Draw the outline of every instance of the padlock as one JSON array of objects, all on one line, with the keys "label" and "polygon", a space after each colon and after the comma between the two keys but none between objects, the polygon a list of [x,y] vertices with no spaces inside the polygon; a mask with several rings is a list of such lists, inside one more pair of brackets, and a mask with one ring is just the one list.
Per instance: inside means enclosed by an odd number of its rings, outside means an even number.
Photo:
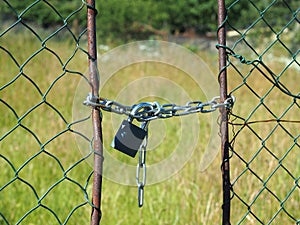
[{"label": "padlock", "polygon": [[147,131],[126,120],[124,120],[116,134],[111,146],[117,150],[121,151],[123,153],[128,155],[132,157],[136,157],[135,156],[147,134]]},{"label": "padlock", "polygon": [[134,119],[134,115],[142,109],[149,109],[149,110],[153,109],[151,104],[149,103],[143,103],[136,105],[132,110],[127,120],[123,120],[123,121],[114,138],[111,145],[113,148],[123,153],[132,157],[135,157],[148,132],[147,131],[148,121],[144,121],[141,125],[141,127],[139,127],[132,123]]}]

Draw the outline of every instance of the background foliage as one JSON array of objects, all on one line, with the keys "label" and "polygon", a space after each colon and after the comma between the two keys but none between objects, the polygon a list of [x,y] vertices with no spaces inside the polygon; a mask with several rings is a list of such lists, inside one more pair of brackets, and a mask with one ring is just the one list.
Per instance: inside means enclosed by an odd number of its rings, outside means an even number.
[{"label": "background foliage", "polygon": [[[68,121],[72,121],[72,109],[73,97],[80,77],[78,72],[85,73],[87,69],[87,55],[77,48],[86,49],[86,37],[77,33],[75,38],[66,29],[51,35],[65,25],[80,33],[86,28],[86,8],[72,14],[83,5],[81,0],[69,0],[63,1],[5,0],[0,2],[0,26],[2,34],[0,41],[0,86],[7,86],[0,91],[0,99],[8,102],[18,114],[18,119],[5,104],[0,104],[1,115],[0,119],[1,135],[15,126],[19,127],[0,142],[1,154],[12,162],[16,169],[1,158],[0,162],[1,174],[0,185],[1,189],[0,224],[15,224],[32,209],[37,208],[24,219],[21,224],[58,224],[87,224],[90,217],[91,209],[84,194],[91,196],[91,184],[87,179],[92,169],[87,163],[74,164],[83,158],[68,126],[46,103],[54,105]],[[262,140],[245,128],[234,144],[247,163],[244,163],[236,157],[231,159],[231,174],[234,181],[233,217],[232,224],[257,224],[251,213],[253,213],[266,224],[274,218],[278,224],[288,224],[295,223],[283,211],[291,212],[298,220],[300,207],[299,178],[295,179],[278,166],[283,165],[298,178],[300,173],[298,148],[291,148],[286,152],[286,146],[296,145],[299,136],[289,137],[285,131],[274,127],[273,123],[251,124],[261,136]],[[162,183],[146,186],[144,208],[138,211],[136,200],[136,187],[120,185],[107,179],[103,181],[102,224],[220,224],[222,212],[222,195],[220,161],[216,160],[204,174],[199,172],[198,164],[208,136],[205,123],[208,119],[201,114],[200,118],[201,138],[192,158],[179,173]],[[195,0],[177,1],[131,0],[97,0],[98,17],[97,25],[98,43],[110,42],[116,45],[120,42],[157,36],[182,35],[191,29],[198,35],[204,35],[217,30],[216,14],[217,0],[199,1]],[[259,53],[263,52],[263,60],[291,90],[300,90],[297,80],[299,66],[294,66],[299,50],[299,12],[297,1],[285,0],[264,0],[258,1],[238,0],[231,6],[228,0],[230,26],[235,28],[233,40],[229,39],[236,51],[249,59],[256,57],[244,42],[250,43]],[[241,65],[237,59],[232,59],[232,66],[228,68],[230,76],[229,90],[234,90],[234,95],[238,100],[234,108],[234,114],[258,120],[264,120],[269,113],[260,106],[266,105],[279,116],[283,107],[295,106],[288,114],[288,119],[299,118],[299,106],[275,89],[268,95],[273,86],[263,81],[258,71],[249,69],[249,65]],[[112,78],[103,89],[106,98],[115,99],[119,89],[131,82],[148,74],[160,76],[170,79],[174,72],[171,68],[157,67],[148,64],[140,66],[143,71],[135,65],[121,71]],[[188,91],[192,99],[203,99],[203,94],[179,69],[172,78]],[[216,49],[214,53],[201,51],[196,53],[207,63],[214,73],[218,74]],[[170,141],[165,141],[155,154],[147,155],[149,161],[159,161],[163,154],[171,154]],[[108,149],[114,134],[105,118],[104,146]],[[170,130],[168,137],[176,137],[180,123],[173,119],[168,121]],[[283,127],[298,135],[299,124],[291,123]],[[23,127],[29,127],[41,139],[42,147],[37,142],[35,137]],[[265,96],[262,101],[249,91],[248,84],[259,96]],[[8,49],[21,66],[17,66],[8,53],[2,49]],[[250,169],[259,175],[260,181],[254,176],[249,175]],[[276,41],[286,42],[289,52]],[[274,154],[266,151],[265,146],[275,149]],[[57,157],[63,166],[62,170],[53,156]],[[47,99],[36,91],[38,86]],[[253,117],[251,111],[254,107],[258,109]],[[65,129],[69,131],[52,139]],[[41,107],[30,109],[42,101]],[[240,195],[248,205],[236,198]],[[264,50],[273,42],[273,49]],[[28,184],[32,185],[36,191],[35,195]],[[54,211],[56,218],[46,207]],[[104,111],[104,117],[108,118],[109,114]],[[288,24],[294,17],[294,23]],[[272,40],[267,34],[273,34]],[[289,69],[282,71],[289,64]],[[25,163],[34,156],[30,163]],[[268,191],[271,187],[273,196]],[[85,187],[81,190],[78,184]],[[28,115],[27,110],[33,111]],[[29,77],[37,86],[33,85]]]},{"label": "background foliage", "polygon": [[[217,28],[217,4],[216,0],[194,0],[176,1],[176,4],[171,0],[158,1],[154,0],[113,0],[108,1],[102,0],[96,1],[99,14],[97,18],[99,26],[98,33],[101,40],[106,41],[114,39],[121,39],[124,41],[134,39],[144,39],[156,35],[180,34],[191,30],[199,35],[203,35],[209,32],[215,32]],[[267,23],[260,24],[261,27],[267,27],[269,23],[273,27],[282,27],[287,21],[286,15],[292,15],[287,13],[287,10],[295,13],[298,7],[297,2],[292,0],[280,1],[274,1],[267,0],[255,2],[255,6],[251,1],[245,0],[241,0],[231,9],[230,16],[230,21],[234,21],[233,26],[243,29],[249,27],[251,23],[262,16]],[[76,7],[80,7],[82,1],[61,1],[57,0],[41,1],[28,0],[18,1],[15,0],[8,3],[16,10],[9,8],[5,2],[0,8],[0,14],[3,20],[13,19],[17,18],[21,15],[23,20],[34,22],[44,27],[59,25],[63,20],[51,12],[50,6],[47,2],[56,7],[62,15],[67,17]],[[85,13],[79,16],[68,18],[68,22],[73,22],[73,26],[78,26],[85,27]],[[31,4],[35,4],[35,8],[34,12],[26,13],[26,8]],[[272,10],[267,9],[273,1],[271,5]],[[289,29],[296,29],[295,25]],[[265,10],[271,13],[264,13]],[[297,17],[296,12],[293,16]]]}]

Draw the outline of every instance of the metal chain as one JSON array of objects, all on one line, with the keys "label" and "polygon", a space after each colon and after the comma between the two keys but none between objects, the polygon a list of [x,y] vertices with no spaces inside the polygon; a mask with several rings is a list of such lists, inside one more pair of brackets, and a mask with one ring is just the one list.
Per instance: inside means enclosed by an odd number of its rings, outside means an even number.
[{"label": "metal chain", "polygon": [[[147,134],[140,148],[139,155],[139,161],[137,165],[136,172],[136,181],[138,189],[138,206],[141,207],[143,206],[144,198],[144,188],[146,184],[146,151],[148,140],[148,134]],[[144,122],[141,127],[142,128],[146,130],[149,122]]]},{"label": "metal chain", "polygon": [[[140,122],[143,122],[141,128],[147,131],[147,128],[150,121],[157,119],[164,119],[169,118],[175,116],[182,116],[191,114],[196,113],[207,113],[212,112],[218,109],[224,107],[230,110],[233,106],[235,99],[233,96],[229,96],[224,102],[220,102],[220,97],[215,97],[211,100],[207,102],[195,101],[191,101],[186,103],[186,105],[180,106],[173,104],[165,104],[161,105],[157,102],[142,102],[131,106],[127,106],[115,101],[113,101],[103,98],[99,98],[94,96],[90,93],[87,97],[83,104],[88,106],[97,107],[101,108],[102,110],[119,114],[123,114],[129,116],[132,120],[135,119]],[[148,136],[147,134],[139,150],[139,161],[136,168],[136,181],[138,189],[138,206],[142,208],[144,201],[144,188],[146,184],[146,149],[148,140]]]},{"label": "metal chain", "polygon": [[175,116],[182,116],[191,114],[196,113],[207,113],[212,112],[220,108],[224,107],[228,109],[232,108],[235,101],[234,96],[229,96],[224,102],[220,102],[220,98],[221,97],[217,96],[206,102],[196,101],[191,101],[182,106],[174,104],[165,104],[161,105],[157,102],[152,102],[138,103],[139,106],[145,103],[145,107],[141,107],[132,114],[132,109],[138,105],[127,106],[115,101],[110,100],[103,98],[94,97],[90,92],[83,104],[88,106],[97,107],[101,108],[102,110],[119,114],[124,114],[133,118],[141,122],[149,121],[157,119],[164,119],[169,118]]}]

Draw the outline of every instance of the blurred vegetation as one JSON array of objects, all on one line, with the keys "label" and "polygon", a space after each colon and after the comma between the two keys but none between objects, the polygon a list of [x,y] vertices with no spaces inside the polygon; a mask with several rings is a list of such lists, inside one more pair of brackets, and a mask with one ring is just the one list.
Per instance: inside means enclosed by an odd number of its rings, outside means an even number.
[{"label": "blurred vegetation", "polygon": [[[217,0],[193,0],[177,1],[175,5],[173,0],[158,1],[154,0],[97,0],[96,5],[99,15],[97,16],[98,30],[97,30],[99,38],[104,41],[115,40],[122,40],[123,42],[134,39],[143,39],[150,38],[154,36],[162,36],[172,34],[192,33],[199,35],[203,35],[209,32],[215,32],[217,28]],[[265,33],[280,32],[283,26],[287,26],[291,30],[296,30],[299,8],[297,1],[290,0],[278,1],[267,0],[254,2],[246,0],[240,0],[233,3],[228,2],[227,6],[230,12],[230,20],[233,27],[240,29],[245,29],[251,26],[257,26],[263,28],[269,28]],[[77,9],[81,9],[83,3],[81,0],[65,1],[53,0],[43,1],[25,0],[21,1],[13,0],[0,2],[0,14],[2,20],[16,19],[21,18],[24,22],[29,21],[45,27],[60,25],[66,21],[73,26],[85,27],[86,23],[86,14],[82,13],[72,17],[72,13]],[[295,22],[288,24],[292,19]],[[255,23],[258,18],[260,22]]]},{"label": "blurred vegetation", "polygon": [[[91,199],[91,181],[86,182],[92,169],[89,163],[90,158],[76,165],[86,153],[81,150],[74,135],[70,130],[49,141],[68,126],[57,114],[54,110],[44,103],[20,120],[21,125],[5,138],[2,137],[20,122],[6,105],[0,102],[1,115],[0,120],[0,148],[1,152],[0,163],[1,172],[0,179],[0,224],[15,224],[28,212],[35,207],[40,206],[27,216],[20,224],[32,225],[37,224],[88,224],[92,207],[86,202],[85,193],[70,178],[83,186],[87,183],[86,191]],[[274,224],[295,224],[286,213],[276,213],[282,205],[287,212],[300,219],[300,196],[294,180],[283,168],[287,168],[294,177],[300,177],[300,163],[299,150],[296,146],[299,128],[299,123],[285,123],[275,129],[275,124],[270,122],[250,125],[242,130],[235,142],[234,147],[245,160],[245,163],[235,155],[231,160],[231,178],[235,181],[234,192],[248,202],[252,202],[251,208],[235,196],[232,200],[232,224],[246,224],[253,225],[259,223],[248,214],[249,209],[266,224],[276,215]],[[207,131],[209,118],[209,114],[199,114],[200,135],[191,159],[186,164],[178,173],[166,181],[153,185],[147,185],[145,193],[145,206],[139,210],[137,206],[136,187],[119,184],[107,179],[103,179],[102,199],[103,225],[112,225],[153,224],[157,225],[176,224],[221,224],[222,216],[222,191],[220,165],[220,155],[204,173],[199,172],[199,162],[211,133]],[[69,123],[74,122],[72,118],[73,100],[80,77],[78,73],[87,71],[87,55],[79,50],[64,68],[50,51],[45,49],[25,65],[22,70],[46,95],[47,103],[53,105],[65,118]],[[265,105],[277,116],[284,115],[283,110],[290,109],[282,119],[293,120],[299,118],[299,108],[292,98],[275,89],[270,93],[272,86],[269,81],[262,79],[258,70],[254,70],[251,75],[244,78],[249,71],[249,65],[237,65],[239,72],[233,67],[229,67],[228,87],[238,100],[233,109],[233,114],[256,121],[267,119],[271,116]],[[166,79],[173,82],[184,90],[193,99],[204,99],[203,94],[193,79],[179,69],[166,64],[146,62],[134,64],[120,70],[106,82],[100,92],[110,99],[116,99],[124,88],[141,78],[154,77]],[[20,118],[35,105],[44,100],[35,87],[23,75],[7,86],[19,73],[20,69],[6,52],[0,50],[0,87],[6,87],[0,91],[0,99],[5,101],[16,111]],[[151,122],[150,134],[160,128],[159,123],[164,124],[165,135],[161,144],[147,155],[148,165],[164,160],[167,155],[171,155],[180,139],[180,118],[173,118],[168,120]],[[17,35],[12,29],[0,39],[0,46],[7,48],[20,64],[27,60],[41,46],[41,42],[31,35],[28,35],[25,27]],[[67,62],[73,54],[77,44],[66,39],[60,40],[47,40],[47,47],[57,54],[63,62]],[[109,112],[103,112],[104,145],[108,152],[121,161],[125,158],[109,147],[114,134]],[[299,89],[297,69],[290,67],[280,79],[294,93]],[[217,56],[204,51],[197,54],[212,68],[213,74],[217,74]],[[286,64],[271,57],[266,63],[277,75]],[[78,127],[85,126],[84,122],[72,125],[71,130],[80,131]],[[43,149],[31,133],[22,126],[31,130],[43,144]],[[45,207],[49,207],[59,218],[59,222]],[[36,192],[36,196],[25,182],[30,183]],[[274,55],[281,54],[280,49],[274,49]],[[260,140],[251,130],[252,128],[261,136]],[[135,165],[137,159],[130,159],[130,165]],[[51,154],[61,162],[63,170],[59,165]],[[262,103],[256,95],[265,96]],[[291,131],[295,138],[289,136],[285,130]],[[158,94],[152,101],[161,101]],[[67,72],[61,78],[57,79],[63,72],[65,68]],[[267,190],[272,190],[278,197],[271,195]],[[9,159],[15,169],[3,158]],[[290,196],[289,192],[294,186],[295,190]],[[81,206],[71,215],[72,209]],[[78,106],[84,107],[80,98]],[[257,94],[252,93],[248,87],[252,88]],[[6,223],[1,214],[10,222]],[[126,118],[116,115],[120,120]],[[180,55],[173,55],[180,60]],[[56,182],[65,178],[60,184]],[[295,145],[294,150],[288,148]],[[267,150],[272,150],[272,156]],[[150,143],[154,140],[149,138]]]},{"label": "blurred vegetation", "polygon": [[[82,51],[77,51],[73,58],[78,43],[84,50],[86,42],[75,42],[70,38],[60,38],[59,33],[46,40],[47,49],[41,42],[52,34],[52,29],[57,29],[67,23],[75,32],[77,25],[79,31],[86,28],[86,9],[81,0],[63,1],[5,0],[0,2],[1,33],[7,32],[1,37],[0,45],[11,53],[19,64],[24,64],[38,49],[44,49],[20,68],[4,50],[0,50],[1,86],[8,85],[1,92],[1,98],[9,103],[20,116],[44,99],[24,75],[12,82],[21,71],[37,84],[43,93],[48,92],[46,101],[56,107],[68,122],[72,121],[72,106],[74,93],[80,78],[75,71],[83,73],[87,70],[87,55]],[[18,220],[34,207],[39,206],[21,224],[53,224],[57,220],[44,206],[51,208],[62,222],[66,221],[75,206],[84,205],[76,210],[69,220],[69,224],[86,224],[90,216],[90,207],[85,198],[83,191],[68,179],[76,180],[83,187],[92,168],[85,162],[71,167],[82,158],[72,133],[68,131],[46,145],[42,149],[30,132],[19,127],[0,142],[1,154],[11,161],[19,174],[2,158],[0,162],[1,173],[0,186],[10,184],[1,191],[0,224],[6,224],[1,214],[12,224],[16,224]],[[242,223],[257,224],[256,220],[251,217],[252,213],[261,218],[264,224],[269,223],[275,214],[277,224],[289,224],[293,222],[284,212],[291,213],[299,218],[300,196],[297,191],[287,192],[295,187],[295,181],[282,167],[287,168],[297,178],[300,172],[298,147],[287,149],[297,143],[299,125],[295,123],[286,123],[283,129],[275,128],[273,123],[251,125],[263,139],[261,141],[249,129],[243,129],[235,143],[235,147],[246,161],[244,163],[236,157],[231,158],[231,179],[236,181],[234,189],[236,194],[243,197],[251,206],[246,205],[235,196],[232,201],[232,224]],[[198,162],[210,133],[202,132],[197,147],[191,159],[180,172],[168,180],[159,184],[146,186],[145,207],[138,211],[136,205],[136,188],[115,183],[107,179],[103,180],[102,224],[221,224],[222,192],[220,166],[220,159],[215,161],[205,173],[199,173]],[[174,1],[134,0],[97,0],[97,32],[102,43],[106,41],[116,42],[174,34],[182,34],[191,29],[198,35],[203,35],[209,32],[216,32],[217,27],[216,14],[217,2],[197,0]],[[256,1],[254,6],[250,0],[240,0],[233,4],[228,1],[229,23],[238,31],[262,43],[259,38],[266,37],[266,32],[279,34],[288,30],[287,39],[278,35],[279,39],[285,43],[289,41],[294,43],[292,52],[298,51],[300,38],[297,0],[275,1],[268,0]],[[263,106],[265,105],[279,117],[288,107],[290,112],[282,119],[295,120],[299,114],[299,108],[293,101],[275,88],[270,95],[271,84],[260,78],[260,74],[255,70],[249,76],[249,65],[241,65],[237,64],[238,71],[233,67],[229,68],[229,90],[234,90],[234,96],[239,100],[234,109],[233,114],[259,121],[267,118],[270,114]],[[44,103],[21,120],[23,126],[28,127],[45,143],[68,126],[57,115],[53,110]],[[131,69],[122,70],[107,83],[103,90],[104,96],[114,100],[125,81],[123,86],[148,74],[164,74],[167,79],[174,72],[171,68],[143,66],[147,71],[138,71],[134,64]],[[264,55],[264,61],[277,75],[288,65],[277,57],[284,55],[282,47],[276,45]],[[6,105],[1,104],[1,136],[20,122]],[[298,67],[290,66],[279,79],[294,92],[300,88],[297,81]],[[172,78],[196,100],[201,96],[200,90],[194,87],[193,81],[189,80],[179,72]],[[159,161],[164,154],[171,154],[170,141],[166,140],[155,154],[149,154],[148,160]],[[216,56],[206,52],[197,52],[217,75]],[[106,118],[103,122],[105,128],[104,139],[107,150],[114,134]],[[32,25],[42,40],[38,40],[25,26],[11,26],[17,20]],[[170,131],[169,138],[175,137],[180,123],[170,119],[168,128]],[[30,189],[21,179],[31,183],[37,192],[37,198]],[[207,118],[201,114],[201,129],[206,129]],[[60,160],[64,168],[60,168],[57,161],[47,153],[48,151]],[[254,89],[259,96],[268,96],[261,101],[250,90]],[[29,163],[23,164],[37,152],[41,152]],[[254,174],[249,174],[251,168],[264,182],[259,181]],[[241,43],[241,47],[249,54],[246,43]],[[89,182],[86,191],[90,198],[91,186]],[[289,130],[295,135],[292,139],[284,130]],[[66,177],[61,183],[52,188],[53,184]],[[266,191],[269,189],[277,195],[278,199]],[[271,156],[265,146],[273,150]],[[240,215],[245,215],[244,221],[240,221]],[[66,69],[67,71],[61,78],[57,79]],[[253,29],[244,31],[253,25]],[[259,157],[254,160],[259,151]],[[39,201],[44,194],[45,198]],[[64,66],[58,59],[58,55]]]}]

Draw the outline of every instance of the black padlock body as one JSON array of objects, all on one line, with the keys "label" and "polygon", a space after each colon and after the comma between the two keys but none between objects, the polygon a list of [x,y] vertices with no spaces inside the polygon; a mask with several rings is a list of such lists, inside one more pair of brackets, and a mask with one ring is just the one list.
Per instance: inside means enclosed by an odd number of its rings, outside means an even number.
[{"label": "black padlock body", "polygon": [[139,149],[143,141],[147,134],[147,131],[133,124],[126,120],[124,120],[121,125],[115,136],[114,141],[113,141],[111,146],[117,150],[134,158]]}]

